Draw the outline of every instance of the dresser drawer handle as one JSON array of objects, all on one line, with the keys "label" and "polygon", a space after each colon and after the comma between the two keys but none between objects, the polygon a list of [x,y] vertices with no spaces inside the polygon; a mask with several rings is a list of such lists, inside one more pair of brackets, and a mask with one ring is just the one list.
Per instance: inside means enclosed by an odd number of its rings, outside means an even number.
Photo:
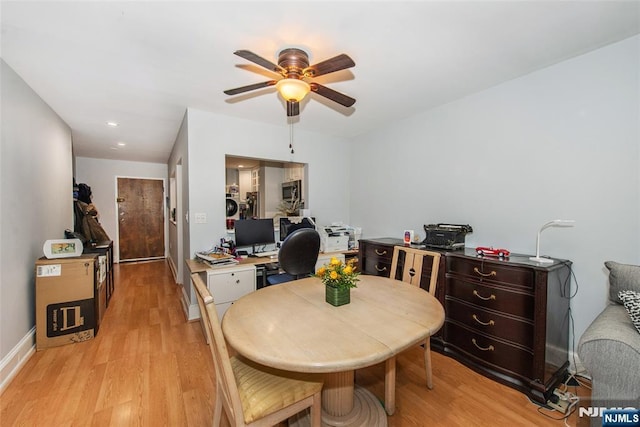
[{"label": "dresser drawer handle", "polygon": [[492,345],[487,346],[489,347],[482,347],[478,345],[474,337],[472,340],[472,342],[479,350],[484,351],[494,351],[494,346]]},{"label": "dresser drawer handle", "polygon": [[496,271],[492,271],[489,273],[483,273],[476,267],[474,267],[474,272],[483,277],[492,277],[497,275],[497,273]]},{"label": "dresser drawer handle", "polygon": [[380,251],[377,249],[375,249],[375,253],[380,256],[388,254],[387,253],[387,251],[385,250]]},{"label": "dresser drawer handle", "polygon": [[475,313],[474,315],[473,313],[472,317],[476,322],[482,325],[487,326],[494,326],[495,324],[496,323],[492,320],[487,321],[489,322],[484,322],[478,319],[478,318]]},{"label": "dresser drawer handle", "polygon": [[495,300],[496,298],[497,297],[493,294],[492,294],[488,297],[484,297],[479,294],[477,290],[474,290],[473,293],[475,296],[481,299],[486,301],[491,300]]},{"label": "dresser drawer handle", "polygon": [[375,269],[379,272],[383,272],[387,270],[387,267],[386,266],[381,268],[378,267],[378,265],[375,265]]}]

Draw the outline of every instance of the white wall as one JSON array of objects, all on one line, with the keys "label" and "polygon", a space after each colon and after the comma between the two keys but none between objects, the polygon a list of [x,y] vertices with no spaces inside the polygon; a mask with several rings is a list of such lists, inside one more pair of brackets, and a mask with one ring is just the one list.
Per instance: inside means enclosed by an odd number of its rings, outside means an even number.
[{"label": "white wall", "polygon": [[[117,177],[149,179],[160,179],[164,180],[165,195],[168,195],[168,169],[166,164],[151,163],[76,157],[76,183],[87,183],[92,189],[92,200],[100,215],[99,220],[105,231],[114,242],[114,261],[119,262],[119,253],[117,225],[117,205],[116,201],[117,189]],[[165,208],[165,254],[168,254],[168,212]]]},{"label": "white wall", "polygon": [[578,338],[606,303],[607,277],[603,264],[607,260],[640,264],[640,136],[639,123],[640,83],[640,37],[634,37],[428,111],[417,114],[405,120],[356,138],[351,148],[351,224],[363,227],[363,237],[400,236],[404,229],[413,229],[424,237],[423,224],[442,222],[471,224],[475,231],[467,236],[467,246],[486,245],[505,247],[515,252],[535,254],[535,237],[540,226],[547,221],[560,218],[577,220],[574,228],[551,228],[543,232],[540,253],[573,261],[579,289],[571,304]]},{"label": "white wall", "polygon": [[[193,257],[195,251],[208,249],[222,238],[227,237],[225,218],[225,154],[282,161],[292,161],[309,164],[309,191],[308,206],[320,224],[336,221],[349,222],[348,156],[336,155],[347,150],[348,141],[344,139],[296,130],[295,135],[295,155],[291,155],[288,145],[289,131],[283,110],[283,127],[278,127],[215,114],[191,108],[187,111],[188,151],[182,142],[174,149],[169,166],[170,171],[178,158],[182,158],[184,174],[188,174],[188,231],[190,242],[185,242],[185,257]],[[208,223],[195,225],[194,213],[206,213]],[[191,283],[185,271],[184,284]],[[189,297],[193,294],[189,288]],[[189,160],[184,160],[185,154]]]},{"label": "white wall", "polygon": [[43,255],[43,245],[46,239],[64,238],[64,229],[73,228],[72,145],[71,130],[67,125],[4,61],[0,59],[1,97],[0,204],[0,378],[1,388],[31,350],[34,344],[35,308],[35,285],[34,262]]}]

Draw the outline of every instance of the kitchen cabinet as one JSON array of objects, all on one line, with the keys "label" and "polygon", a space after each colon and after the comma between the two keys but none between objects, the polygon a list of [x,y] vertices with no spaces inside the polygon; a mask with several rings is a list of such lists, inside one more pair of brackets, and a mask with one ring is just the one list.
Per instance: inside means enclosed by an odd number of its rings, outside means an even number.
[{"label": "kitchen cabinet", "polygon": [[299,180],[304,180],[304,167],[301,165],[286,165],[284,169],[284,182]]}]

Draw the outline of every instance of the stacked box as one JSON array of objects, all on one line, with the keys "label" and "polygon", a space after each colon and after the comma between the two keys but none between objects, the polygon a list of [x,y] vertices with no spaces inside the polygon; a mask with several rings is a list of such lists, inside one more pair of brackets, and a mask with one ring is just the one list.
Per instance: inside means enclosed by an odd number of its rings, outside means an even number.
[{"label": "stacked box", "polygon": [[36,263],[36,350],[73,343],[85,341],[93,338],[97,331],[99,313],[96,295],[96,288],[98,271],[96,267],[97,258],[95,254],[88,254],[77,257],[54,259],[41,258]]}]

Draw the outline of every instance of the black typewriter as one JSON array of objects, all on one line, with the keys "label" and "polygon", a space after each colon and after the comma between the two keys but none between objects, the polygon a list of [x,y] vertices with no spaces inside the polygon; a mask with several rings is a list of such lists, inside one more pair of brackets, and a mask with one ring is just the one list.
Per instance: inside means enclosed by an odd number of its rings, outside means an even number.
[{"label": "black typewriter", "polygon": [[426,236],[421,244],[427,247],[450,250],[463,249],[465,245],[465,237],[467,233],[471,233],[473,230],[470,225],[437,223],[439,224],[434,224],[424,225]]}]

